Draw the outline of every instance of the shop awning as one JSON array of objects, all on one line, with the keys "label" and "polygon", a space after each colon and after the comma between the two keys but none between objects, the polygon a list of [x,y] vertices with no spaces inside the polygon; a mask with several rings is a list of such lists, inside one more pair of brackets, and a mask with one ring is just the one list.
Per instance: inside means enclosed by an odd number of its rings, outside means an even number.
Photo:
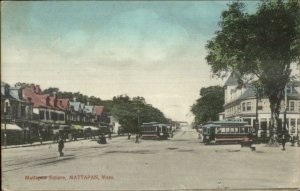
[{"label": "shop awning", "polygon": [[77,130],[83,130],[84,128],[80,125],[72,125],[71,128]]},{"label": "shop awning", "polygon": [[83,128],[84,130],[91,129],[92,131],[96,131],[100,129],[99,128],[92,126],[84,126]]},{"label": "shop awning", "polygon": [[[6,124],[6,130],[22,131],[24,130],[15,124]],[[1,130],[5,130],[5,124],[1,124]]]}]

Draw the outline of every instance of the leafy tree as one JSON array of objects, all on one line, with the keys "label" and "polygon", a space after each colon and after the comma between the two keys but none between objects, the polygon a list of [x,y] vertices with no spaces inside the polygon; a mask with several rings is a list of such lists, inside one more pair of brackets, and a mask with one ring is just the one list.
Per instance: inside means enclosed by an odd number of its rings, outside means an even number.
[{"label": "leafy tree", "polygon": [[213,73],[219,77],[223,77],[226,73],[234,71],[243,81],[257,78],[261,83],[269,99],[272,119],[272,126],[275,130],[279,121],[280,104],[284,96],[284,89],[290,78],[291,71],[290,67],[292,63],[299,62],[300,58],[300,39],[300,30],[299,26],[300,20],[300,10],[298,1],[286,1],[280,0],[276,1],[268,0],[264,0],[258,7],[257,11],[252,14],[248,14],[245,10],[245,5],[239,2],[235,2],[229,5],[228,9],[221,14],[220,29],[216,32],[216,36],[209,41],[207,45],[208,53],[206,59],[211,68]]},{"label": "leafy tree", "polygon": [[153,106],[147,104],[144,98],[140,97],[136,97],[131,100],[127,95],[122,95],[120,96],[115,96],[113,99],[111,111],[112,116],[113,116],[118,119],[125,131],[132,132],[138,132],[139,130],[139,125],[140,125],[145,122],[156,122],[167,123],[167,120],[164,115],[159,109],[152,107]]},{"label": "leafy tree", "polygon": [[54,96],[55,93],[56,95],[59,91],[59,88],[54,87],[50,87],[48,88],[43,90],[43,94],[49,94],[50,96]]},{"label": "leafy tree", "polygon": [[212,86],[205,88],[201,88],[200,92],[200,96],[201,96],[192,107],[191,110],[192,112],[195,116],[195,122],[198,123],[204,123],[209,121],[213,121],[218,119],[218,114],[223,111],[224,111],[223,107],[224,103],[224,88],[220,86]]}]

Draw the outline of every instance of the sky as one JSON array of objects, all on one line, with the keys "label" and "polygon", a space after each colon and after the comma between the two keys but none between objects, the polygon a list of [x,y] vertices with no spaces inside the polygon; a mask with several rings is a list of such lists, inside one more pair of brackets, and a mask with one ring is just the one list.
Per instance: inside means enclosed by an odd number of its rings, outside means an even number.
[{"label": "sky", "polygon": [[[126,1],[40,1],[30,2],[20,1],[14,2],[13,1],[2,2],[1,11],[1,80],[11,85],[20,82],[40,84],[41,88],[56,87],[63,91],[81,92],[86,95],[99,97],[103,100],[110,99],[114,96],[125,94],[131,97],[140,96],[144,97],[148,103],[164,112],[165,116],[175,120],[192,121],[193,117],[190,108],[199,96],[200,89],[213,85],[224,85],[225,79],[213,78],[210,69],[205,60],[207,52],[205,46],[218,28],[221,12],[225,10],[229,1]],[[255,9],[257,2],[250,1],[246,2],[250,11]]]}]

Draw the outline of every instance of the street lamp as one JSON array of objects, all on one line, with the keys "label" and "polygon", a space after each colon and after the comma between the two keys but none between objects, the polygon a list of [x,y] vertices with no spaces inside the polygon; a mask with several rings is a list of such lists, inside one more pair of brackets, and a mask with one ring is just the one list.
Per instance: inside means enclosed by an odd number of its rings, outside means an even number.
[{"label": "street lamp", "polygon": [[7,145],[7,141],[6,126],[6,118],[8,107],[10,106],[10,102],[7,98],[4,103],[4,145],[6,149]]}]

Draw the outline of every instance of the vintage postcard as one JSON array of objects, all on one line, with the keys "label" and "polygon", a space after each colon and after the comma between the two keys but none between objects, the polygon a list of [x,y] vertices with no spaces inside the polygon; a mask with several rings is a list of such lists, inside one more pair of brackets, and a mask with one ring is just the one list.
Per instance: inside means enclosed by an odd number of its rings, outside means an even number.
[{"label": "vintage postcard", "polygon": [[297,0],[233,1],[218,1],[1,1],[1,190],[8,191],[125,190],[300,190],[300,6]]}]

